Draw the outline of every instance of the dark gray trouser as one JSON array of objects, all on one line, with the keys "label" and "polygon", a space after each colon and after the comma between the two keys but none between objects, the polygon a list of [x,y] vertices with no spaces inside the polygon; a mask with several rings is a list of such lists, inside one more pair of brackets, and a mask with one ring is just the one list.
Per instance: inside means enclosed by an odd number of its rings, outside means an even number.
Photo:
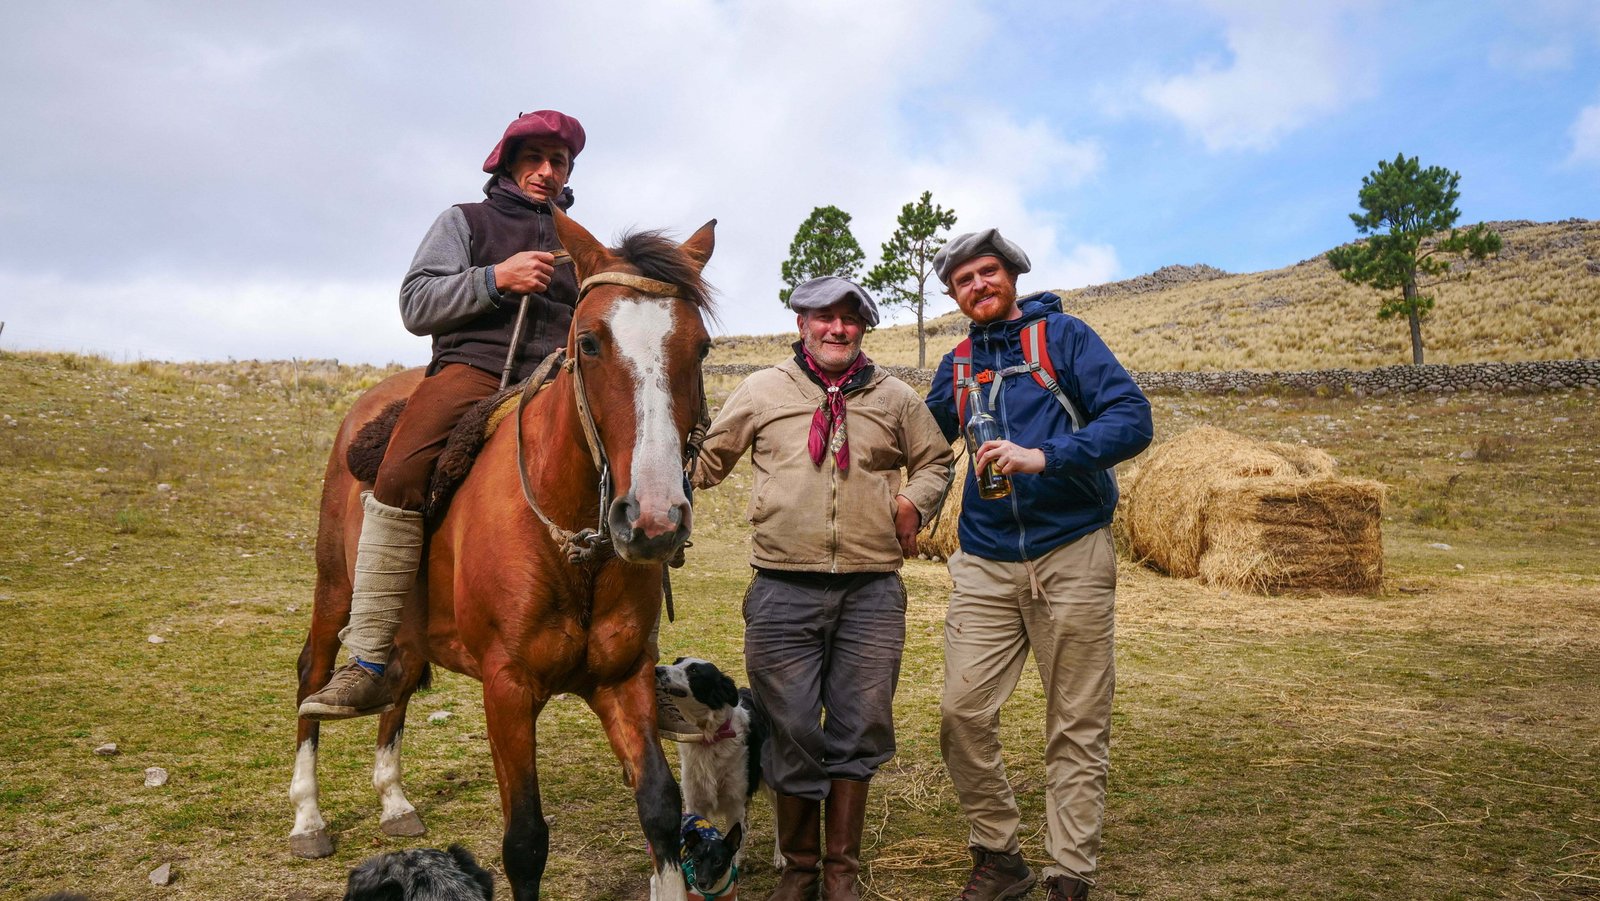
[{"label": "dark gray trouser", "polygon": [[868,781],[895,752],[892,705],[905,638],[906,591],[897,573],[813,574],[779,575],[757,570],[744,599],[746,665],[753,695],[771,723],[772,733],[762,752],[763,776],[777,792],[815,800],[826,798],[831,780]]}]

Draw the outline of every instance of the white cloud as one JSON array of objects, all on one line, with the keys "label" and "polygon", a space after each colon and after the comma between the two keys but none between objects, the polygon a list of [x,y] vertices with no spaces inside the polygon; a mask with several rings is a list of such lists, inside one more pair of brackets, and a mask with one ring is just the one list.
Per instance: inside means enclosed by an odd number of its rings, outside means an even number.
[{"label": "white cloud", "polygon": [[1361,0],[1345,2],[1283,3],[1272,0],[1214,0],[1207,5],[1223,18],[1228,58],[1200,60],[1190,72],[1145,85],[1141,96],[1154,108],[1174,118],[1213,151],[1270,149],[1284,136],[1371,94],[1375,87],[1374,68],[1363,45],[1352,36],[1345,22],[1369,4]]},{"label": "white cloud", "polygon": [[326,358],[356,362],[420,364],[428,362],[429,342],[410,335],[400,325],[393,283],[332,280],[257,281],[221,290],[183,278],[159,277],[108,281],[0,273],[0,321],[5,321],[5,345],[11,348],[75,350],[118,360],[149,359],[180,360]]},{"label": "white cloud", "polygon": [[[814,206],[836,204],[851,212],[870,267],[902,206],[925,190],[961,215],[960,228],[997,224],[1025,242],[1051,286],[1115,266],[1110,248],[1076,247],[1034,198],[1083,184],[1103,167],[1104,151],[1093,141],[1066,138],[1048,122],[1008,115],[971,71],[996,26],[979,0],[944,0],[592,3],[529,11],[524,4],[491,0],[448,15],[407,3],[389,12],[323,6],[308,18],[273,13],[262,7],[208,7],[145,24],[135,12],[19,22],[9,38],[43,86],[0,88],[0,102],[20,112],[18,127],[42,139],[0,148],[0,166],[20,175],[0,190],[0,312],[8,347],[35,334],[122,356],[193,358],[322,356],[378,362],[426,360],[429,344],[399,327],[394,294],[416,243],[440,208],[477,197],[478,165],[511,115],[537,107],[563,108],[583,120],[590,139],[574,170],[575,218],[605,240],[633,227],[668,228],[683,237],[708,218],[718,218],[717,248],[706,275],[720,291],[723,332],[768,333],[792,329],[793,318],[778,302],[779,268],[795,229]],[[520,28],[537,35],[524,52],[483,53],[484,42]],[[919,105],[936,96],[949,99],[948,112],[929,117]],[[83,103],[102,108],[97,121],[60,113]],[[104,122],[114,123],[118,139],[107,143]],[[149,26],[150,40],[127,40]]]},{"label": "white cloud", "polygon": [[1572,141],[1572,147],[1567,162],[1582,164],[1600,164],[1600,103],[1582,109],[1568,131]]}]

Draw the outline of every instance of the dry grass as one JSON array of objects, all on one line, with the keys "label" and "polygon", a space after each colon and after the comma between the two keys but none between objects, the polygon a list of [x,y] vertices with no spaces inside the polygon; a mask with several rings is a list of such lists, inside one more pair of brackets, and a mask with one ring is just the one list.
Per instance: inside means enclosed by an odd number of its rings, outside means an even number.
[{"label": "dry grass", "polygon": [[[1379,292],[1346,283],[1321,256],[1279,269],[1183,283],[1161,290],[1134,293],[1132,282],[1063,292],[1065,309],[1090,323],[1130,370],[1294,370],[1312,368],[1367,368],[1411,362],[1409,336],[1404,320],[1378,321]],[[1498,258],[1462,267],[1471,278],[1446,283],[1435,290],[1438,305],[1422,327],[1428,363],[1453,363],[1594,358],[1600,355],[1600,222],[1573,220],[1560,223],[1496,223],[1505,245]],[[710,363],[770,363],[787,356],[792,335],[718,338]],[[914,324],[879,329],[867,338],[866,350],[875,360],[890,365],[915,366],[917,343]],[[957,312],[930,319],[929,365],[958,341],[966,326]],[[1048,272],[1024,276],[1023,291],[1047,289]]]},{"label": "dry grass", "polygon": [[[1118,692],[1100,898],[1584,898],[1600,877],[1600,519],[1600,425],[1591,391],[1509,398],[1471,394],[1422,399],[1156,397],[1158,439],[1208,422],[1261,440],[1324,448],[1346,473],[1391,486],[1384,526],[1387,585],[1380,596],[1264,597],[1221,590],[1123,564],[1119,594]],[[384,849],[461,842],[499,868],[498,800],[477,683],[448,673],[415,701],[406,740],[408,792],[432,832],[420,841],[384,839],[370,782],[372,722],[337,723],[323,731],[322,806],[340,846],[332,859],[298,862],[287,855],[294,662],[309,614],[315,499],[332,426],[369,372],[293,381],[294,364],[235,378],[207,367],[117,366],[77,356],[0,355],[0,525],[0,754],[0,899],[74,888],[102,901],[155,897],[145,874],[169,860],[179,875],[163,899],[338,899],[347,867]],[[903,573],[908,589],[907,647],[896,705],[898,755],[874,785],[865,852],[870,898],[948,898],[965,872],[965,828],[939,759],[937,710],[947,576],[941,564],[912,560]],[[573,697],[551,703],[541,720],[541,785],[553,827],[547,898],[641,899],[646,859],[631,799],[591,712]],[[663,653],[700,653],[737,672],[742,654],[741,597],[748,580],[747,466],[722,487],[697,495],[696,545],[675,579],[680,619],[662,629]],[[1025,854],[1043,863],[1040,686],[1030,668],[1001,719],[1006,762],[1023,808]],[[748,897],[772,888],[770,808],[756,804]],[[142,788],[144,767],[170,769],[167,787]],[[117,758],[91,753],[104,740],[121,745]]]}]

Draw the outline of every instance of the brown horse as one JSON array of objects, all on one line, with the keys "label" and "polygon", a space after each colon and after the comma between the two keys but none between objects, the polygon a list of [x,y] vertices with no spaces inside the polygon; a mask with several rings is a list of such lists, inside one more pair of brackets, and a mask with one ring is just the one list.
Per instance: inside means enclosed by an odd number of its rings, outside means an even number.
[{"label": "brown horse", "polygon": [[[581,695],[597,715],[635,795],[640,820],[654,853],[653,885],[663,900],[686,897],[677,857],[681,795],[658,742],[653,677],[657,654],[653,636],[661,606],[664,566],[689,538],[692,512],[685,494],[682,466],[689,436],[705,407],[699,366],[711,343],[701,316],[710,306],[700,272],[712,253],[714,219],[680,246],[653,233],[634,234],[610,251],[559,212],[556,231],[584,283],[557,378],[496,429],[430,535],[422,573],[390,657],[399,703],[380,718],[374,782],[382,800],[382,830],[393,835],[421,835],[423,825],[400,787],[400,747],[407,702],[430,662],[481,680],[489,735],[504,816],[503,865],[515,899],[536,899],[549,848],[536,771],[536,721],[546,702],[559,692]],[[338,630],[347,622],[364,487],[348,471],[345,452],[359,429],[394,399],[408,395],[422,375],[417,369],[391,377],[360,398],[341,426],[326,470],[316,555],[318,568],[313,623],[299,661],[299,700],[328,682],[338,650]],[[318,805],[315,765],[319,723],[300,719],[291,796],[297,810],[290,848],[301,857],[321,857],[333,851]]]}]

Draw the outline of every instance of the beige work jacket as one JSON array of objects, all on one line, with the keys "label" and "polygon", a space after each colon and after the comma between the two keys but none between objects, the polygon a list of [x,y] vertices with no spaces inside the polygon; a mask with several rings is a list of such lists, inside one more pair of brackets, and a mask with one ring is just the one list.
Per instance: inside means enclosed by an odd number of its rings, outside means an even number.
[{"label": "beige work jacket", "polygon": [[813,415],[824,399],[824,391],[793,360],[752,374],[735,389],[709,429],[695,481],[698,488],[720,483],[749,449],[755,478],[746,516],[754,528],[750,564],[760,568],[815,572],[897,571],[904,560],[893,527],[897,495],[906,496],[927,523],[936,513],[949,486],[954,454],[920,396],[907,384],[876,367],[864,386],[846,395],[846,421],[850,466],[839,471],[830,453],[819,467],[809,456],[808,441]]}]

